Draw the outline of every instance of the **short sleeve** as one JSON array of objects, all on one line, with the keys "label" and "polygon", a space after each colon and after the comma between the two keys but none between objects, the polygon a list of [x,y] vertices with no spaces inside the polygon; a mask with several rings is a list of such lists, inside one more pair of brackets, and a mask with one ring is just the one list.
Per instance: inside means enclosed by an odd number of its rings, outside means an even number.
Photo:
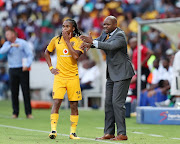
[{"label": "short sleeve", "polygon": [[80,38],[77,38],[77,44],[76,44],[72,47],[76,50],[78,50],[82,52],[83,54],[84,52],[84,50],[80,49],[80,47],[83,42]]},{"label": "short sleeve", "polygon": [[49,52],[53,52],[53,51],[55,48],[55,41],[57,38],[57,36],[52,39],[47,47],[47,49]]},{"label": "short sleeve", "polygon": [[142,52],[145,56],[147,54],[148,50],[149,49],[145,46],[143,46]]}]

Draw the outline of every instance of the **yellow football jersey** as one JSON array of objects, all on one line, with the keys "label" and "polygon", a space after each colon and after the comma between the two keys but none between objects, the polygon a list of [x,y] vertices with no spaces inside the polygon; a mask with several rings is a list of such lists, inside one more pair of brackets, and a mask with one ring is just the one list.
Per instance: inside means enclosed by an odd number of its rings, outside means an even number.
[{"label": "yellow football jersey", "polygon": [[[52,39],[47,48],[48,51],[51,52],[56,48],[57,56],[57,63],[56,68],[59,69],[59,74],[54,77],[58,78],[56,77],[63,78],[74,78],[78,76],[78,71],[77,60],[74,59],[71,54],[67,46],[65,41],[64,40],[62,35],[60,42],[58,37],[57,36]],[[84,52],[80,47],[82,43],[82,42],[79,37],[72,37],[70,40],[71,43],[74,49],[77,50],[81,51],[83,54]]]}]

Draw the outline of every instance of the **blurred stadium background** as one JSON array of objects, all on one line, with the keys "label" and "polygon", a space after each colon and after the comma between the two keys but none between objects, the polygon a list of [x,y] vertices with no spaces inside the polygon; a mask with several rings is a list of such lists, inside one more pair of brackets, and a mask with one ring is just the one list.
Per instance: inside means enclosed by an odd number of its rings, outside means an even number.
[{"label": "blurred stadium background", "polygon": [[[52,102],[51,94],[53,83],[53,75],[50,73],[44,57],[44,51],[50,40],[54,36],[60,33],[63,20],[67,18],[73,18],[78,24],[79,29],[87,35],[91,31],[94,38],[99,36],[102,30],[102,24],[105,17],[109,15],[113,15],[117,17],[118,23],[118,27],[125,31],[128,42],[128,52],[133,61],[134,52],[129,41],[138,38],[138,23],[145,20],[164,19],[172,18],[177,20],[180,16],[180,0],[117,0],[113,1],[109,0],[0,0],[0,48],[6,40],[4,33],[9,27],[13,27],[17,33],[19,38],[27,40],[34,54],[34,61],[31,67],[30,78],[31,96],[33,101],[41,101]],[[168,80],[170,85],[172,81],[171,77],[173,72],[172,71],[174,55],[177,51],[178,44],[180,41],[180,34],[177,24],[165,26],[164,28],[161,24],[160,28],[149,25],[142,25],[141,30],[141,41],[144,47],[146,47],[146,51],[151,51],[151,55],[147,62],[147,67],[151,73],[147,75],[142,73],[141,78],[141,83],[145,86],[141,86],[142,94],[146,91],[150,92],[151,98],[146,95],[139,105],[144,106],[152,106],[158,108],[166,107],[170,108],[172,107],[176,109],[176,121],[180,121],[179,102],[177,97],[170,95],[171,88],[166,90],[163,95],[156,95],[155,88],[150,87],[162,80]],[[93,49],[84,54],[79,60],[79,70],[81,82],[90,82],[91,89],[87,90],[83,90],[83,99],[79,104],[81,117],[82,121],[80,120],[79,136],[91,139],[102,135],[102,131],[104,116],[103,111],[105,92],[105,74],[106,66],[105,62],[106,58],[105,54],[101,51]],[[23,129],[5,127],[8,126],[14,126],[24,128],[44,131],[49,131],[50,128],[49,119],[50,110],[33,110],[34,120],[25,120],[23,113],[23,107],[21,107],[21,112],[19,120],[10,119],[11,116],[10,93],[8,85],[8,79],[7,56],[0,54],[0,104],[0,129],[1,135],[0,143],[30,143],[31,140],[36,140],[31,143],[44,143],[48,140],[39,132],[34,132],[30,130],[25,133]],[[131,84],[126,105],[127,109],[127,117],[131,117],[127,121],[127,128],[130,139],[127,143],[168,143],[180,143],[179,132],[180,134],[179,126],[168,126],[136,124],[136,117],[137,95],[137,76],[135,76]],[[155,68],[153,64],[155,59],[159,59],[159,72],[154,83],[152,79],[153,72]],[[64,126],[60,125],[64,134],[68,134],[69,128],[69,122]],[[61,109],[68,109],[69,105],[66,97],[63,103]],[[163,59],[169,59],[168,67],[164,72]],[[63,119],[63,123],[68,120],[69,110],[62,110],[63,114],[68,113]],[[64,135],[64,138],[56,140],[63,143],[75,143],[65,140],[68,138]],[[54,66],[56,63],[56,51],[51,57]],[[84,139],[78,143],[99,143]],[[6,74],[6,83],[1,77]],[[88,120],[89,127],[87,129],[85,124]],[[89,111],[89,109],[99,109],[96,111]],[[22,93],[20,93],[20,100],[22,100]],[[146,52],[140,55],[146,55]],[[95,127],[101,127],[99,130]],[[93,72],[94,65],[96,68]],[[162,76],[162,72],[166,74]],[[44,123],[41,127],[41,122]]]}]

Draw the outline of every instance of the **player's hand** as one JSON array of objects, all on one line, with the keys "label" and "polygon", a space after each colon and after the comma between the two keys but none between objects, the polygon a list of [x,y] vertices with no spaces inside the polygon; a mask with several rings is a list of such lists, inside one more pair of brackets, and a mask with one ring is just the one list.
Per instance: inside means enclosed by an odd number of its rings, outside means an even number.
[{"label": "player's hand", "polygon": [[19,44],[15,43],[13,43],[12,42],[11,47],[19,47]]},{"label": "player's hand", "polygon": [[91,44],[83,42],[80,47],[80,49],[84,50],[85,48],[87,52],[91,47]]},{"label": "player's hand", "polygon": [[29,67],[24,67],[23,66],[22,71],[29,71]]},{"label": "player's hand", "polygon": [[59,69],[56,69],[52,68],[51,71],[51,73],[55,75],[59,74]]},{"label": "player's hand", "polygon": [[62,31],[62,35],[64,39],[67,43],[68,40],[69,42],[71,38],[71,33],[68,35],[67,31]]},{"label": "player's hand", "polygon": [[82,41],[90,44],[93,44],[93,39],[91,35],[91,33],[89,33],[89,36],[87,36],[81,35],[80,38]]}]

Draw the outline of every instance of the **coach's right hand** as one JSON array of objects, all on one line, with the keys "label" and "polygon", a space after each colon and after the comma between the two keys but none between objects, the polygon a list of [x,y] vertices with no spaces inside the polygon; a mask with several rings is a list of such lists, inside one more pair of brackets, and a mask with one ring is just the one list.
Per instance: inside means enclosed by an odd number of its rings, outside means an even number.
[{"label": "coach's right hand", "polygon": [[91,44],[84,42],[83,42],[80,47],[80,49],[85,50],[85,48],[87,52],[91,47]]},{"label": "coach's right hand", "polygon": [[51,73],[55,75],[59,74],[59,69],[56,69],[52,68],[51,71]]},{"label": "coach's right hand", "polygon": [[12,42],[11,47],[19,47],[19,44],[15,43],[13,43]]}]

